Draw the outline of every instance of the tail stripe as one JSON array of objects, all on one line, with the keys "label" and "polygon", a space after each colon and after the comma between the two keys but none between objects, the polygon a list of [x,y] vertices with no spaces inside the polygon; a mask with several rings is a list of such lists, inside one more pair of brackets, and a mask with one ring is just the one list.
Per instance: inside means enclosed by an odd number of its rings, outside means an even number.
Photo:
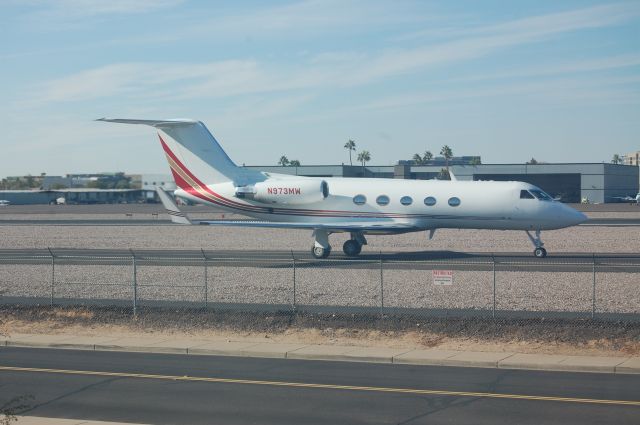
[{"label": "tail stripe", "polygon": [[202,182],[192,173],[188,169],[175,155],[160,136],[160,140],[170,165],[175,177],[176,173],[180,176],[184,185],[183,189],[204,200],[232,208],[241,209],[246,211],[263,212],[267,212],[268,208],[254,206],[233,201],[225,198],[213,191]]}]

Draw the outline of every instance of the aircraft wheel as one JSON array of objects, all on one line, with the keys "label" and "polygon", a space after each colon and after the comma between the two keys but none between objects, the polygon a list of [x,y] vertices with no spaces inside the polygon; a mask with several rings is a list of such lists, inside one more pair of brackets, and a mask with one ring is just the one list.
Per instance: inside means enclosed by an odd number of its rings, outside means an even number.
[{"label": "aircraft wheel", "polygon": [[534,256],[538,258],[544,258],[547,256],[547,252],[545,248],[536,248],[534,251]]},{"label": "aircraft wheel", "polygon": [[348,240],[344,243],[343,248],[343,250],[346,255],[350,257],[358,256],[357,255],[361,253],[362,246],[355,240]]},{"label": "aircraft wheel", "polygon": [[314,245],[314,246],[311,251],[314,258],[319,259],[327,258],[330,254],[331,250],[331,247],[325,248],[317,246]]}]

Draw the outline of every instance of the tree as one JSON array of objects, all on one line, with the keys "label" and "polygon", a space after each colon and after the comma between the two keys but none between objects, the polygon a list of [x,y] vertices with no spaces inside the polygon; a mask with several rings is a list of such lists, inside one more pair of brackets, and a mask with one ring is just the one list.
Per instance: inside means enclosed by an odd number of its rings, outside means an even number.
[{"label": "tree", "polygon": [[470,165],[474,166],[479,165],[481,164],[481,160],[480,157],[473,157],[470,162]]},{"label": "tree", "polygon": [[282,156],[281,156],[278,162],[278,165],[282,166],[286,166],[289,165],[289,161],[287,157],[284,155]]},{"label": "tree", "polygon": [[362,150],[358,155],[356,159],[362,163],[363,174],[363,178],[365,174],[365,166],[366,162],[370,161],[371,157],[370,152],[366,150]]},{"label": "tree", "polygon": [[453,153],[451,148],[447,145],[444,145],[441,150],[440,153],[445,159],[445,160],[447,175],[449,175],[449,160],[453,157]]},{"label": "tree", "polygon": [[619,154],[614,154],[612,159],[611,162],[613,164],[620,164],[622,163],[622,159]]},{"label": "tree", "polygon": [[347,143],[345,143],[344,148],[349,150],[349,154],[350,164],[352,167],[352,151],[355,151],[356,149],[356,144],[354,140],[349,139]]},{"label": "tree", "polygon": [[413,161],[416,165],[420,165],[424,164],[424,158],[419,155],[421,154],[415,153],[412,159]]},{"label": "tree", "polygon": [[114,188],[117,189],[130,189],[130,184],[129,180],[125,179],[121,179],[117,181]]},{"label": "tree", "polygon": [[290,166],[299,167],[301,166],[301,164],[299,160],[291,160],[288,165]]},{"label": "tree", "polygon": [[448,170],[444,168],[442,168],[437,176],[437,179],[440,180],[451,180],[451,178],[450,174]]},{"label": "tree", "polygon": [[526,164],[530,164],[533,165],[538,164],[538,161],[534,158],[532,157],[528,162],[527,160]]},{"label": "tree", "polygon": [[432,152],[427,150],[424,154],[423,157],[423,163],[425,163],[425,164],[433,159],[433,155]]}]

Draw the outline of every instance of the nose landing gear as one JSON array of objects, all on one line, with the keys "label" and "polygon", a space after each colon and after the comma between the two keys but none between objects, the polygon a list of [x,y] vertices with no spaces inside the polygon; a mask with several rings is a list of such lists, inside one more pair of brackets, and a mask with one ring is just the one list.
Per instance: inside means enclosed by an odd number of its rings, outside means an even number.
[{"label": "nose landing gear", "polygon": [[535,237],[531,235],[529,231],[525,231],[527,235],[533,244],[535,248],[533,253],[535,257],[540,258],[544,258],[547,256],[547,252],[545,248],[544,249],[544,244],[541,240],[540,235],[540,230],[535,230]]}]

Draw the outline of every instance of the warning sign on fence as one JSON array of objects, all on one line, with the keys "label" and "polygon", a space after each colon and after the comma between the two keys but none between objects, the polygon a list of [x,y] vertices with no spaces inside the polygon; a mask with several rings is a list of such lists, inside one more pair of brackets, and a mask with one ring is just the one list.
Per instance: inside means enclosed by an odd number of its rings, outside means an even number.
[{"label": "warning sign on fence", "polygon": [[453,270],[432,270],[433,282],[434,285],[452,285],[453,281]]}]

